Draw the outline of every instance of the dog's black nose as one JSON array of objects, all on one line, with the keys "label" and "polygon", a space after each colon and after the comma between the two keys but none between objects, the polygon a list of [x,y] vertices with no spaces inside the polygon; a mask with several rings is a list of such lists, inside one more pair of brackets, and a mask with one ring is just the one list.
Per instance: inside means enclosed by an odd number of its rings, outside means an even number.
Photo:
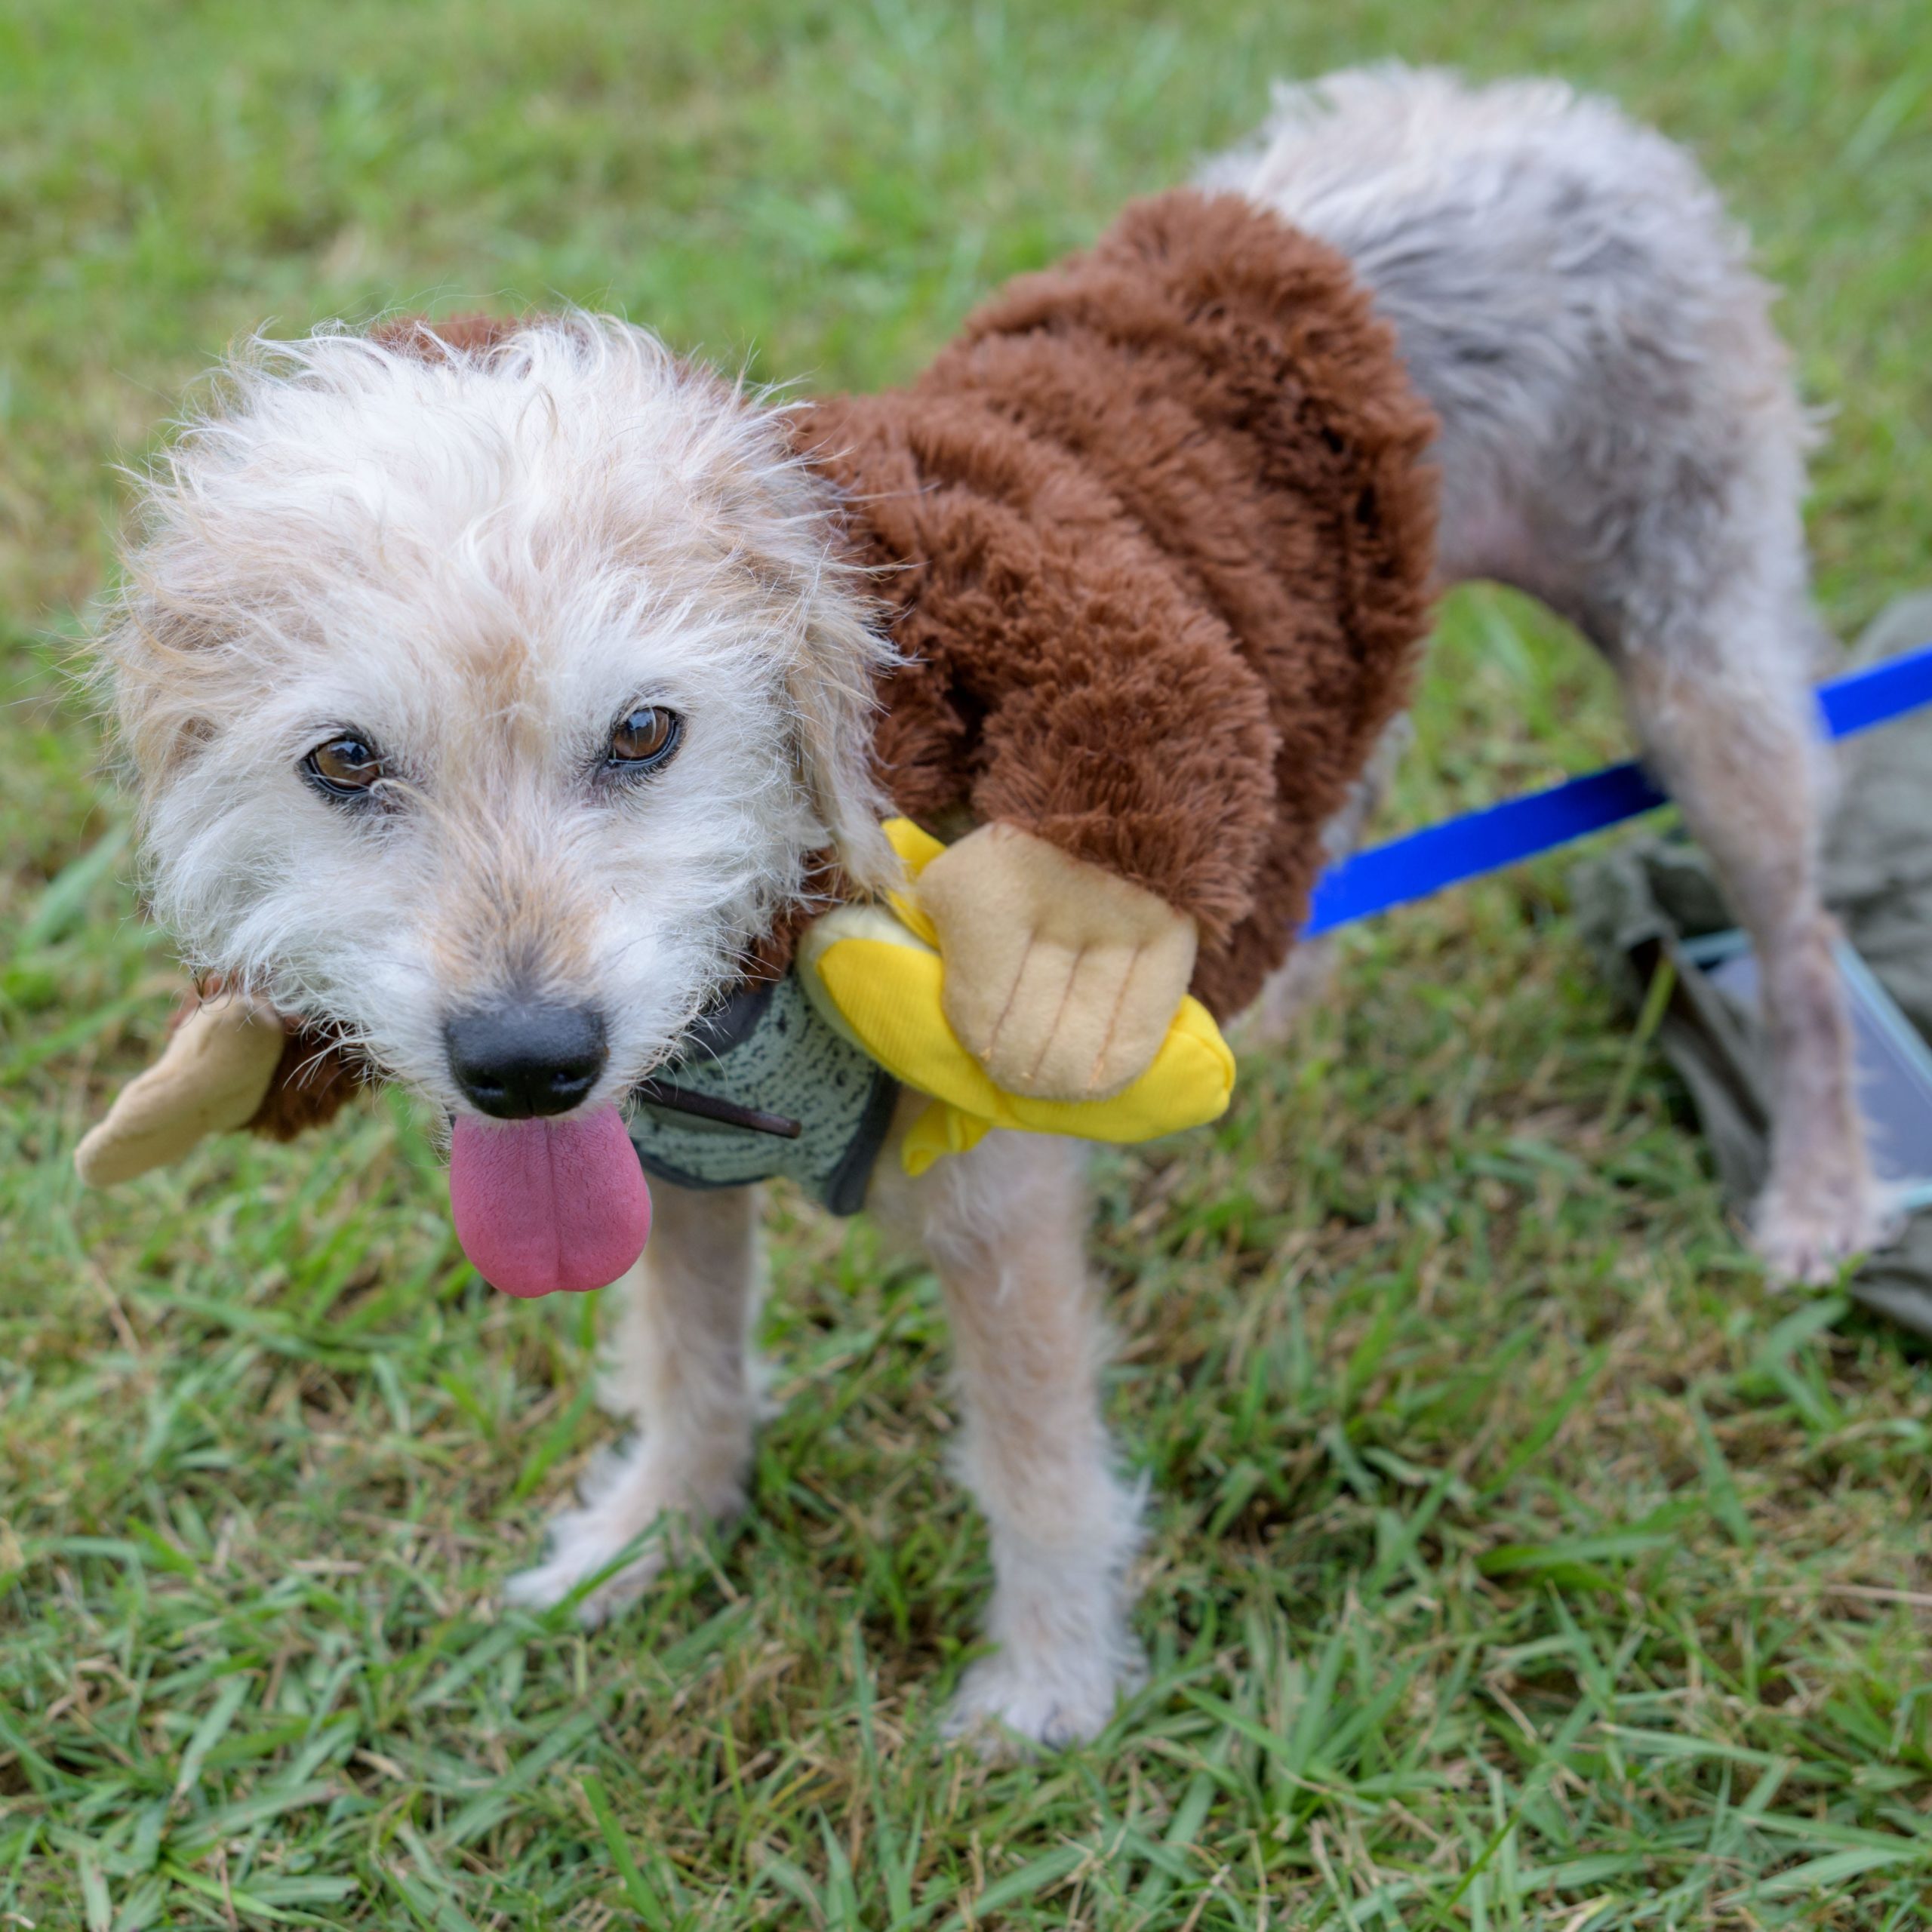
[{"label": "dog's black nose", "polygon": [[451,1072],[464,1094],[483,1112],[498,1118],[517,1119],[561,1114],[578,1103],[595,1084],[608,1058],[601,1015],[589,1008],[518,1002],[461,1014],[445,1023],[445,1039]]}]

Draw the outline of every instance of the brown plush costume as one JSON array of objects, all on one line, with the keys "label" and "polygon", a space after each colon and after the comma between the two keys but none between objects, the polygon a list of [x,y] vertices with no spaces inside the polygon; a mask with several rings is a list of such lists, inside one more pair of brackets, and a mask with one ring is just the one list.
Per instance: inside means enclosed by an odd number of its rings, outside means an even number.
[{"label": "brown plush costume", "polygon": [[[870,568],[905,663],[884,681],[875,746],[881,780],[901,813],[949,839],[974,827],[1008,826],[1115,877],[1120,930],[1183,928],[1179,977],[1217,1016],[1239,1011],[1290,948],[1322,855],[1319,837],[1403,697],[1426,617],[1435,478],[1422,460],[1434,426],[1344,258],[1241,198],[1177,192],[1131,206],[1092,252],[1014,282],[979,311],[924,374],[903,390],[817,401],[796,419],[799,450],[839,486],[849,550]],[[285,1132],[332,1112],[354,1084],[291,1041],[254,1125]],[[469,318],[436,328],[456,347],[485,347],[499,328]],[[1057,856],[1035,853],[1029,876],[1050,902]],[[760,952],[774,965],[789,957],[789,920]],[[300,1066],[307,1092],[285,1091]]]},{"label": "brown plush costume", "polygon": [[1240,197],[1177,192],[1132,206],[1091,253],[1015,281],[969,320],[960,338],[906,389],[820,401],[804,417],[802,445],[845,490],[851,549],[880,574],[894,638],[912,661],[888,681],[875,743],[881,777],[900,812],[943,834],[963,824],[1011,823],[1144,888],[1198,922],[1202,943],[1192,989],[1219,1017],[1240,1010],[1290,947],[1320,861],[1319,835],[1406,693],[1414,647],[1426,628],[1435,479],[1420,461],[1435,426],[1343,257]]}]

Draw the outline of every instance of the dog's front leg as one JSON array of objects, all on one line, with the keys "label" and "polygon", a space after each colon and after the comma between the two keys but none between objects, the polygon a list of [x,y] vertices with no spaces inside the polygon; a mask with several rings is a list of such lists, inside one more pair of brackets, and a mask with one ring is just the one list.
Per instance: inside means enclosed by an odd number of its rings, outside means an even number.
[{"label": "dog's front leg", "polygon": [[1068,1141],[995,1132],[969,1153],[942,1159],[917,1183],[882,1171],[872,1205],[921,1241],[940,1280],[952,1328],[965,1425],[959,1468],[988,1517],[995,1579],[985,1635],[998,1647],[968,1671],[948,1727],[997,1742],[1001,1726],[1025,1739],[1057,1746],[1095,1734],[1140,1673],[1140,1655],[1127,1623],[1127,1572],[1138,1540],[1139,1495],[1115,1473],[1098,1398],[1101,1331],[1086,1260],[1087,1206],[1081,1152]]},{"label": "dog's front leg", "polygon": [[644,1256],[618,1287],[624,1298],[601,1392],[608,1409],[638,1420],[640,1432],[622,1452],[606,1454],[581,1485],[580,1506],[555,1519],[546,1562],[512,1579],[506,1592],[512,1602],[552,1604],[608,1565],[634,1539],[663,1519],[663,1529],[639,1556],[592,1591],[579,1607],[583,1620],[595,1623],[638,1597],[662,1567],[678,1521],[714,1521],[740,1508],[752,1453],[757,1401],[749,1352],[758,1269],[757,1190],[747,1188],[702,1192],[660,1186],[651,1239]]}]

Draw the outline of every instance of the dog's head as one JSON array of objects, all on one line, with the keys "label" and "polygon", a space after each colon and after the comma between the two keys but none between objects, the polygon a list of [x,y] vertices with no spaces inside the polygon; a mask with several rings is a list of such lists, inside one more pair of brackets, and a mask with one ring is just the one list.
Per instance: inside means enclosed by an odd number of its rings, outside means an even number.
[{"label": "dog's head", "polygon": [[341,1031],[386,1071],[457,1112],[555,1113],[616,1099],[672,1045],[828,848],[862,888],[891,875],[867,757],[872,682],[888,649],[869,626],[863,589],[839,563],[824,486],[791,458],[781,417],[633,328],[579,315],[500,331],[336,334],[250,349],[143,485],[143,528],[103,651],[141,804],[153,901],[195,967],[245,983],[285,1009]]}]

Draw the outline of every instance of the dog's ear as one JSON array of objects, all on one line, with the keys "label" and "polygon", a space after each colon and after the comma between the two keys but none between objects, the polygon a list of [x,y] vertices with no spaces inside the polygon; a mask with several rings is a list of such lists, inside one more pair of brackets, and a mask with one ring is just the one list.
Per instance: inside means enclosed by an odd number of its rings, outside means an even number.
[{"label": "dog's ear", "polygon": [[879,681],[899,660],[864,560],[854,553],[844,505],[835,484],[814,458],[815,432],[795,405],[766,409],[703,365],[679,362],[678,375],[747,429],[743,458],[719,478],[718,505],[740,539],[737,561],[749,569],[768,608],[783,608],[788,648],[782,672],[796,771],[827,841],[826,854],[849,885],[866,896],[879,895],[903,884],[903,868],[882,829],[891,808],[873,761],[874,726],[880,709]]},{"label": "dog's ear", "polygon": [[900,884],[902,868],[881,827],[890,808],[874,771],[872,743],[877,699],[875,678],[891,661],[891,648],[868,621],[869,610],[849,583],[820,581],[811,596],[801,645],[786,678],[800,774],[814,811],[829,835],[832,852],[848,881],[864,894],[880,894]]}]

